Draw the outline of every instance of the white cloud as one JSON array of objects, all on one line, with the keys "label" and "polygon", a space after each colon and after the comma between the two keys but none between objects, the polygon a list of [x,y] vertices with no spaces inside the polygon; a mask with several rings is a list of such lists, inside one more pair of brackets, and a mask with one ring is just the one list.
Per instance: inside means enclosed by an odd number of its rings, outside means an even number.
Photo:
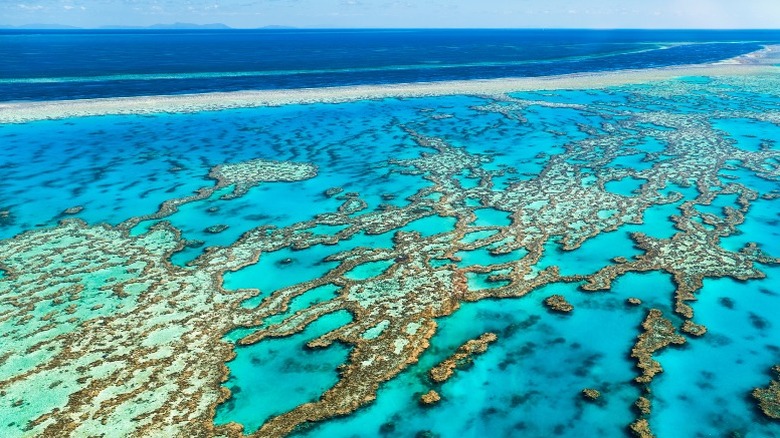
[{"label": "white cloud", "polygon": [[33,5],[21,3],[16,5],[18,6],[17,7],[22,10],[29,11],[40,11],[46,9],[46,6],[45,6],[38,4],[31,4]]}]

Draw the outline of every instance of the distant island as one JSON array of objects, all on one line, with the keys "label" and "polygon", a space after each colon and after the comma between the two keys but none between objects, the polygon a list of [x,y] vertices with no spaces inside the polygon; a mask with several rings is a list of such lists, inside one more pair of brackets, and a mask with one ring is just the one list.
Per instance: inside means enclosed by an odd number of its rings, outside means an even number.
[{"label": "distant island", "polygon": [[99,29],[231,29],[231,27],[221,23],[200,24],[176,22],[171,24],[155,24],[147,26],[110,25],[100,26]]},{"label": "distant island", "polygon": [[9,25],[0,25],[0,29],[47,29],[45,30],[54,29],[80,29],[77,27],[66,25],[58,24],[36,23],[31,23],[17,26]]}]

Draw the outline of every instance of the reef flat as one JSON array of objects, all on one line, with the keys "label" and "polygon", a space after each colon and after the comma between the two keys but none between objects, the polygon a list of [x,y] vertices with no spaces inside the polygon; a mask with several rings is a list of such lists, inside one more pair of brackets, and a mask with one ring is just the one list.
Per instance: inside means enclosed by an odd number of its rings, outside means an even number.
[{"label": "reef flat", "polygon": [[[767,235],[777,221],[780,168],[780,75],[771,67],[738,67],[740,75],[714,75],[557,93],[534,92],[408,99],[166,115],[52,120],[1,126],[6,145],[34,143],[35,127],[56,130],[57,139],[135,142],[134,124],[160,123],[159,130],[180,134],[189,127],[239,123],[220,133],[191,128],[193,145],[177,152],[168,133],[138,166],[164,161],[169,171],[144,185],[122,184],[124,191],[162,200],[154,208],[108,219],[93,198],[69,207],[41,205],[34,215],[24,209],[27,186],[15,189],[16,200],[2,199],[8,228],[23,228],[0,242],[0,324],[7,340],[0,352],[0,429],[5,435],[336,436],[358,433],[452,433],[455,424],[472,434],[482,431],[575,434],[595,429],[609,435],[667,436],[668,415],[686,401],[663,384],[672,380],[683,391],[712,391],[740,417],[690,423],[687,427],[715,427],[757,435],[780,432],[773,415],[776,381],[766,388],[766,371],[778,362],[777,329],[770,319],[778,307],[778,245]],[[97,152],[90,167],[78,161],[84,154],[74,146],[59,170],[90,169],[83,184],[98,197],[113,186],[104,180],[121,159]],[[733,381],[711,363],[669,359],[696,349],[755,371]],[[429,420],[449,415],[461,396],[500,393],[477,413],[460,404],[464,423]],[[537,406],[566,405],[538,418],[519,408],[530,400]],[[5,164],[10,181],[26,181],[23,165]],[[450,324],[477,307],[502,317],[473,318]],[[721,404],[713,402],[685,413],[709,418]],[[279,389],[289,373],[308,383],[290,390]],[[50,224],[19,226],[53,208]],[[573,312],[548,312],[543,303],[549,297]],[[418,414],[401,419],[389,404]],[[620,296],[628,278],[644,279]],[[183,172],[191,176],[188,187],[176,186]],[[745,356],[735,345],[745,342],[753,353]],[[582,388],[600,396],[583,401]],[[505,395],[491,384],[519,391]],[[258,401],[270,392],[278,392],[271,402]],[[722,383],[715,391],[701,379]],[[362,429],[379,420],[377,430]]]},{"label": "reef flat", "polygon": [[[765,415],[774,419],[780,419],[780,382],[773,380],[768,388],[758,388],[754,390],[753,395],[759,402],[761,408]],[[776,366],[773,370],[776,373],[780,373],[780,367]]]}]

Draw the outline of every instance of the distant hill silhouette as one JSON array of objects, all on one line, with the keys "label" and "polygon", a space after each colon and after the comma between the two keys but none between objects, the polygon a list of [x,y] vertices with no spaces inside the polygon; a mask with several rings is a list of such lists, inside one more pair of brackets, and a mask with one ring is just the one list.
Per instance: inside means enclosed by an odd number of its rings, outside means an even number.
[{"label": "distant hill silhouette", "polygon": [[101,26],[100,29],[230,29],[232,28],[222,23],[200,24],[176,22],[171,24],[156,24],[148,26],[131,26],[119,25]]},{"label": "distant hill silhouette", "polygon": [[[97,27],[97,29],[185,29],[233,29],[223,23],[200,24],[175,22],[171,24],[156,24],[148,26],[118,25],[108,25]],[[17,26],[7,25],[0,25],[0,29],[39,29],[43,30],[70,29],[91,29],[59,24],[35,23]]]},{"label": "distant hill silhouette", "polygon": [[[97,27],[88,28],[52,23],[35,23],[15,26],[11,25],[0,25],[0,29],[39,29],[43,30],[74,29],[98,29],[111,30],[134,29],[202,29],[207,30],[234,29],[222,23],[199,24],[178,22],[168,24],[166,23],[155,24],[147,26],[125,25],[105,25]],[[266,25],[255,29],[272,30],[280,30],[297,29],[297,27],[284,25]]]},{"label": "distant hill silhouette", "polygon": [[0,28],[5,29],[78,29],[78,27],[53,23],[30,23],[32,24],[18,25],[20,26],[6,25],[0,25]]}]

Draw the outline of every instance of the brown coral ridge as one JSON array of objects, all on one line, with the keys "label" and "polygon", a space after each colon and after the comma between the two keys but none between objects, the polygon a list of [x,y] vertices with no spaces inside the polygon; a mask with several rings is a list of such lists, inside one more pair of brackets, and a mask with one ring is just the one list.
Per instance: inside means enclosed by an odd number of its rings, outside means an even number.
[{"label": "brown coral ridge", "polygon": [[642,384],[644,395],[638,398],[634,405],[639,414],[637,420],[629,426],[629,430],[636,436],[642,438],[654,437],[647,419],[651,411],[651,401],[647,397],[650,393],[649,385],[657,373],[664,372],[660,364],[652,358],[654,353],[670,345],[680,345],[685,343],[686,339],[677,333],[673,323],[664,317],[662,312],[657,309],[650,309],[642,324],[643,332],[639,335],[635,344],[631,351],[631,357],[637,359],[637,367],[642,371],[640,376],[635,378],[635,382]]},{"label": "brown coral ridge", "polygon": [[636,401],[634,405],[638,412],[643,416],[648,416],[651,412],[652,405],[650,400],[644,396],[640,396]]},{"label": "brown coral ridge", "polygon": [[594,401],[598,400],[601,396],[601,392],[597,390],[592,388],[586,388],[581,391],[583,398],[589,401]]},{"label": "brown coral ridge", "polygon": [[752,395],[758,402],[760,408],[765,415],[770,418],[776,420],[780,420],[780,364],[772,368],[777,377],[770,382],[769,387],[763,388],[755,388]]},{"label": "brown coral ridge", "polygon": [[641,396],[634,402],[634,407],[639,415],[635,421],[628,426],[629,431],[635,436],[639,438],[654,438],[654,434],[653,434],[649,424],[648,418],[651,412],[652,405],[650,400],[647,397]]},{"label": "brown coral ridge", "polygon": [[567,313],[571,312],[574,308],[574,306],[568,302],[564,296],[556,294],[549,297],[544,300],[544,304],[551,310],[560,313]]},{"label": "brown coral ridge", "polygon": [[483,334],[479,337],[468,341],[459,347],[454,354],[437,365],[429,371],[429,376],[435,383],[443,383],[453,376],[455,370],[465,368],[473,364],[474,356],[486,352],[490,344],[497,340],[497,335],[493,333],[489,332]]},{"label": "brown coral ridge", "polygon": [[681,327],[681,331],[691,335],[698,337],[703,336],[707,331],[707,327],[703,325],[694,323],[690,320],[686,320]]},{"label": "brown coral ridge", "polygon": [[[701,288],[704,277],[730,277],[742,280],[764,278],[764,274],[754,266],[754,262],[778,263],[750,245],[737,253],[724,250],[720,244],[720,239],[736,232],[751,204],[758,197],[758,193],[740,184],[728,181],[719,171],[729,167],[728,160],[740,161],[742,167],[753,170],[764,179],[777,180],[780,167],[760,169],[760,161],[776,155],[776,151],[749,152],[734,146],[734,142],[718,134],[709,121],[710,115],[694,116],[658,112],[642,114],[622,126],[631,127],[641,120],[671,129],[663,133],[658,132],[653,135],[668,144],[665,153],[681,153],[673,162],[660,163],[653,167],[651,181],[659,177],[682,187],[689,186],[691,181],[696,181],[696,188],[700,194],[696,199],[684,202],[680,207],[681,215],[673,217],[678,233],[669,239],[657,239],[638,233],[631,237],[646,254],[607,267],[589,279],[583,290],[607,290],[612,280],[630,271],[644,272],[658,270],[669,272],[677,285],[675,312],[688,319],[693,318],[693,310],[687,303],[696,299],[695,292]],[[716,197],[727,194],[738,194],[738,208],[726,207],[722,216],[700,213],[695,205],[710,205]],[[775,120],[777,115],[764,115],[759,112],[740,112],[743,116],[760,120]],[[647,175],[642,171],[636,177]],[[736,117],[724,113],[723,117]]]},{"label": "brown coral ridge", "polygon": [[685,338],[677,334],[676,330],[672,322],[665,318],[660,310],[656,309],[650,309],[646,318],[642,324],[644,332],[640,334],[631,352],[631,357],[637,359],[637,367],[642,370],[642,374],[634,380],[637,382],[647,384],[651,382],[655,375],[663,371],[661,365],[651,357],[655,352],[664,348],[672,344],[680,345],[686,342]]},{"label": "brown coral ridge", "polygon": [[420,398],[420,402],[425,405],[430,405],[435,404],[441,400],[441,396],[435,390],[431,390],[421,396]]},{"label": "brown coral ridge", "polygon": [[655,438],[655,436],[652,432],[650,428],[648,420],[644,418],[640,418],[629,426],[629,429],[634,436],[638,438]]},{"label": "brown coral ridge", "polygon": [[637,306],[641,305],[642,303],[641,299],[634,297],[629,297],[626,301],[626,302],[628,305]]}]

